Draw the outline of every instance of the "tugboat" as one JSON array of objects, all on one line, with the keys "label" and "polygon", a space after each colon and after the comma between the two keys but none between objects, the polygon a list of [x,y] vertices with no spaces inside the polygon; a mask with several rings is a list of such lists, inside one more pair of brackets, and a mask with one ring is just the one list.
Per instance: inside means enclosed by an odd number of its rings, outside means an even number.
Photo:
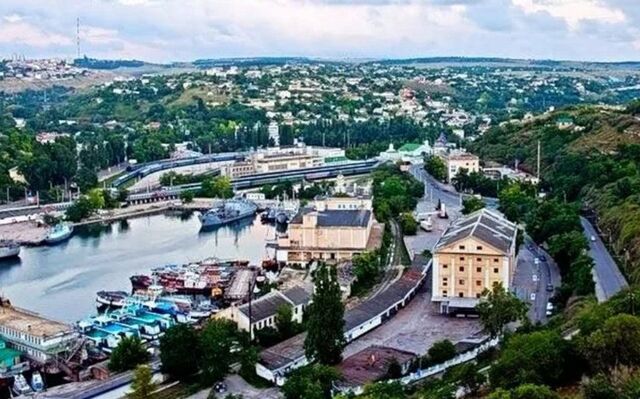
[{"label": "tugboat", "polygon": [[199,216],[202,228],[211,228],[220,226],[255,215],[258,207],[253,203],[243,199],[233,199],[224,202],[221,206],[212,209]]},{"label": "tugboat", "polygon": [[0,239],[0,259],[15,257],[19,256],[20,250],[20,246],[16,241],[10,240]]},{"label": "tugboat", "polygon": [[64,241],[71,237],[73,233],[73,226],[69,224],[65,223],[59,223],[52,227],[49,231],[45,239],[45,242],[50,245],[53,245]]}]

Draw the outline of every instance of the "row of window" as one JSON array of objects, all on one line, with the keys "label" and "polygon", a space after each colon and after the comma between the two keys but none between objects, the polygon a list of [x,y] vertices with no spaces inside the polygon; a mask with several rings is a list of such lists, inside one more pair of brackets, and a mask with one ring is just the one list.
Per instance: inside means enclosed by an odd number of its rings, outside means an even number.
[{"label": "row of window", "polygon": [[6,337],[17,339],[36,345],[42,345],[42,337],[38,337],[11,329],[4,326],[0,326],[0,334]]},{"label": "row of window", "polygon": [[[443,290],[442,292],[442,296],[444,297],[448,297],[448,293],[447,290]],[[458,295],[458,297],[463,297],[465,296],[463,292],[459,292]],[[476,293],[476,298],[480,298],[481,296],[481,294],[480,293]]]},{"label": "row of window", "polygon": [[[442,285],[445,286],[449,285],[448,284],[448,279],[447,277],[443,277],[442,281]],[[463,279],[459,279],[458,282],[459,285],[463,285],[465,284],[465,280]],[[482,280],[476,280],[476,286],[482,286]]]},{"label": "row of window", "polygon": [[[475,271],[479,273],[482,272],[482,268],[481,266],[477,266]],[[459,270],[460,272],[464,272],[465,271],[465,267],[463,266],[459,266]],[[494,269],[493,267],[493,272],[497,274],[498,272],[499,274],[499,268],[495,267]],[[442,267],[444,269],[448,269],[448,265],[447,264],[443,264]]]},{"label": "row of window", "polygon": [[[493,262],[495,263],[499,263],[499,258],[493,258]],[[462,256],[458,258],[461,261],[465,261],[466,258],[463,256]],[[483,259],[479,257],[475,259],[478,262],[482,262],[483,260]]]},{"label": "row of window", "polygon": [[[459,249],[461,250],[465,250],[465,245],[459,245]],[[483,247],[481,246],[476,246],[476,250],[483,250]]]}]

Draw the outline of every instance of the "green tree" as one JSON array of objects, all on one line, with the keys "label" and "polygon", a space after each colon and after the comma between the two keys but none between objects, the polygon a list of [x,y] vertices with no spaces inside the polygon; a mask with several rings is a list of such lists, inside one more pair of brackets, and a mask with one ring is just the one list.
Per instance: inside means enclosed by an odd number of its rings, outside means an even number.
[{"label": "green tree", "polygon": [[228,320],[218,319],[209,320],[200,335],[200,349],[202,353],[202,362],[201,367],[203,382],[212,384],[223,379],[228,373],[233,360],[232,349],[235,337],[236,324]]},{"label": "green tree", "polygon": [[92,208],[97,210],[98,209],[103,209],[105,206],[105,200],[103,190],[96,188],[97,189],[93,189],[88,192],[87,197]]},{"label": "green tree", "polygon": [[418,227],[418,223],[415,219],[411,213],[401,213],[399,220],[400,224],[403,234],[408,235],[416,235]]},{"label": "green tree", "polygon": [[486,381],[486,377],[481,373],[479,372],[478,367],[475,363],[465,363],[451,370],[450,374],[454,380],[458,381],[461,386],[465,388],[466,392],[476,396],[482,386]]},{"label": "green tree", "polygon": [[341,300],[341,293],[338,281],[336,267],[322,263],[315,272],[315,288],[311,303],[307,309],[308,320],[307,325],[307,334],[304,345],[307,358],[314,359],[322,364],[331,365],[339,363],[342,358],[342,350],[345,344],[344,329],[344,305]]},{"label": "green tree", "polygon": [[205,178],[202,182],[201,191],[201,195],[205,197],[220,198],[224,199],[233,197],[233,187],[229,178],[225,176],[221,176],[213,178]]},{"label": "green tree", "polygon": [[162,371],[177,379],[183,379],[196,373],[201,363],[198,335],[192,326],[184,324],[178,324],[168,329],[159,341],[160,357],[162,365]]},{"label": "green tree", "polygon": [[503,334],[505,328],[509,323],[526,319],[527,305],[518,298],[512,293],[505,290],[501,283],[495,283],[492,290],[485,289],[480,302],[476,305],[476,309],[485,330],[490,336],[494,338]]},{"label": "green tree", "polygon": [[525,384],[510,391],[499,389],[489,395],[487,399],[559,399],[560,397],[557,393],[553,392],[549,387],[531,384]]},{"label": "green tree", "polygon": [[531,383],[555,386],[565,383],[581,372],[580,362],[575,355],[571,343],[567,341],[556,331],[539,331],[534,333],[516,335],[508,339],[498,359],[492,366],[489,372],[491,385],[495,387],[514,388],[519,385]]},{"label": "green tree", "polygon": [[89,190],[96,187],[98,184],[98,179],[96,173],[93,169],[83,166],[79,168],[79,169],[75,177],[76,184],[77,184],[81,191],[81,192],[85,193]]},{"label": "green tree", "polygon": [[123,337],[117,346],[113,351],[109,363],[109,369],[115,372],[121,372],[134,369],[137,366],[149,361],[150,356],[140,338],[136,336],[130,337]]},{"label": "green tree", "polygon": [[485,204],[483,200],[474,196],[470,196],[472,197],[468,197],[463,200],[463,206],[462,213],[463,215],[467,215],[481,209],[485,207]]},{"label": "green tree", "polygon": [[152,381],[152,373],[150,367],[146,365],[139,365],[135,369],[131,386],[132,392],[127,395],[127,398],[132,399],[150,399],[152,395],[156,388],[155,384]]},{"label": "green tree", "polygon": [[439,364],[451,359],[456,356],[456,350],[454,344],[446,339],[435,342],[428,350],[429,362],[433,364]]},{"label": "green tree", "polygon": [[425,171],[436,179],[440,181],[444,181],[447,177],[446,166],[444,162],[440,157],[436,156],[430,156],[425,159],[425,165],[424,163]]},{"label": "green tree", "polygon": [[290,338],[296,331],[295,322],[292,320],[293,316],[293,309],[291,305],[287,304],[281,304],[277,309],[275,319],[275,324],[278,331],[282,339]]},{"label": "green tree", "polygon": [[588,336],[581,345],[581,352],[595,370],[607,370],[611,368],[622,366],[636,367],[640,365],[640,318],[632,315],[621,314],[609,318],[600,329],[595,331]]},{"label": "green tree", "polygon": [[340,375],[334,368],[320,364],[316,364],[297,369],[290,374],[282,388],[285,399],[329,399],[331,395],[332,382],[340,378]]},{"label": "green tree", "polygon": [[180,198],[185,204],[192,203],[194,199],[194,193],[190,191],[184,191],[180,193]]},{"label": "green tree", "polygon": [[381,269],[381,260],[379,255],[375,252],[366,251],[357,255],[352,258],[353,271],[356,278],[356,285],[361,289],[366,289],[372,286],[377,280],[380,275]]},{"label": "green tree", "polygon": [[66,219],[72,222],[78,222],[90,216],[97,210],[93,207],[91,202],[88,197],[83,195],[78,198],[74,203],[69,206],[65,212]]}]

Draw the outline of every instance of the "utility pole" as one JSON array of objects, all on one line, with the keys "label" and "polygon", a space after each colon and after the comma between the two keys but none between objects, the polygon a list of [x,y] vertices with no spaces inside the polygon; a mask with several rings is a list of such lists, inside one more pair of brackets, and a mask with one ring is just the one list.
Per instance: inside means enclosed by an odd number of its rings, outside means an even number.
[{"label": "utility pole", "polygon": [[540,140],[538,140],[537,145],[537,178],[539,182],[540,180],[540,174],[541,156],[541,144]]}]

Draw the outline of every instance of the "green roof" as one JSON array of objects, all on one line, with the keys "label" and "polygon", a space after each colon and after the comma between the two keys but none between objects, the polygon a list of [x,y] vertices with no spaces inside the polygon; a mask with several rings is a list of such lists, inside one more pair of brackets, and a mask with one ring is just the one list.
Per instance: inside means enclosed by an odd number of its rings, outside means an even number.
[{"label": "green roof", "polygon": [[420,144],[412,143],[408,143],[403,145],[397,150],[399,151],[408,152],[412,152],[420,148],[421,146]]},{"label": "green roof", "polygon": [[0,350],[0,365],[4,365],[6,367],[12,366],[16,363],[15,359],[20,357],[23,353],[19,351],[14,349],[8,348],[3,348],[1,349]]}]

